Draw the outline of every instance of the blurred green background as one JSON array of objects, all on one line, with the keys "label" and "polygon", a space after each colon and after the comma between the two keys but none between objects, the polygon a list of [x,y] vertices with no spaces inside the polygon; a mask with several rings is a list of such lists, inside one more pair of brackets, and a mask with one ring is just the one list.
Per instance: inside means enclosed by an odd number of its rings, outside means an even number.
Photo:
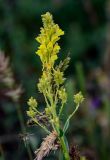
[{"label": "blurred green background", "polygon": [[[69,112],[74,109],[72,98],[75,93],[80,90],[82,91],[85,97],[85,102],[71,122],[71,126],[67,134],[71,147],[72,143],[78,146],[81,154],[85,156],[89,160],[110,160],[110,145],[109,141],[110,137],[110,87],[110,66],[109,62],[110,58],[110,0],[0,0],[0,48],[5,54],[5,58],[9,57],[10,61],[8,67],[12,69],[10,74],[10,70],[6,71],[5,78],[8,76],[13,75],[11,80],[14,81],[13,85],[6,85],[7,81],[0,80],[0,148],[1,153],[0,160],[12,160],[16,159],[31,160],[31,156],[33,156],[33,152],[39,145],[44,135],[42,131],[38,128],[33,127],[29,129],[26,124],[27,119],[26,110],[28,109],[27,102],[28,98],[31,96],[37,97],[42,110],[44,103],[44,98],[37,92],[36,84],[41,74],[41,63],[39,58],[35,53],[38,47],[38,44],[34,38],[39,34],[40,28],[42,26],[41,15],[48,11],[52,13],[55,21],[65,32],[65,34],[61,39],[59,43],[61,47],[60,58],[63,59],[68,54],[70,55],[71,59],[70,65],[65,75],[67,76],[66,86],[68,91],[68,103],[65,108],[65,113]],[[18,134],[23,132],[23,128],[28,133],[34,133],[34,135],[29,137],[29,144],[25,145],[22,139],[19,138]],[[5,64],[5,60],[1,57],[0,64],[0,68]],[[53,154],[46,159],[59,159]],[[16,91],[17,86],[21,85],[22,91]],[[17,93],[20,98],[16,102],[15,97]],[[4,74],[0,70],[0,78],[3,78]],[[25,127],[20,123],[24,120]],[[7,91],[13,91],[11,93]]]}]

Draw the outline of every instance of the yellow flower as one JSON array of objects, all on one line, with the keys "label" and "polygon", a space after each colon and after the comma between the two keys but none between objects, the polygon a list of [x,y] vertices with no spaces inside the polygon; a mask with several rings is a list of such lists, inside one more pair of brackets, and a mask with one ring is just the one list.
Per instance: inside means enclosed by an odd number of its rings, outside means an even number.
[{"label": "yellow flower", "polygon": [[38,88],[41,93],[45,92],[50,84],[51,82],[51,74],[44,71],[41,78],[39,79]]},{"label": "yellow flower", "polygon": [[30,111],[27,111],[27,115],[30,117],[34,117],[36,114],[36,112],[32,110],[28,110]]},{"label": "yellow flower", "polygon": [[35,108],[37,107],[37,103],[36,99],[35,99],[32,97],[31,96],[27,103],[30,107]]},{"label": "yellow flower", "polygon": [[58,69],[56,70],[54,70],[54,81],[56,82],[57,86],[58,86],[64,83],[65,79],[63,76],[63,72],[62,72]]},{"label": "yellow flower", "polygon": [[52,15],[48,12],[46,14],[42,15],[42,18],[43,26],[40,31],[40,33],[36,39],[40,44],[40,45],[37,52],[35,53],[38,55],[39,55],[41,60],[43,64],[43,68],[49,67],[47,68],[52,68],[52,66],[53,66],[56,59],[58,58],[57,55],[60,49],[60,47],[57,42],[60,38],[61,35],[64,35],[64,31],[61,30],[58,25],[54,23]]},{"label": "yellow flower", "polygon": [[67,99],[67,94],[65,88],[61,88],[59,91],[59,97],[62,101],[63,104],[66,103]]},{"label": "yellow flower", "polygon": [[78,104],[82,103],[84,100],[84,98],[81,92],[77,93],[76,96],[75,94],[73,98],[75,103]]}]

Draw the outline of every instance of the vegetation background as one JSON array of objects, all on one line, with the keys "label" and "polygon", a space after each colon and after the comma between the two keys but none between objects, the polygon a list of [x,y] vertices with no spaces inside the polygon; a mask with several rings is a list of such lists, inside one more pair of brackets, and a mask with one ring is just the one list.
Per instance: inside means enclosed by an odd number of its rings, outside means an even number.
[{"label": "vegetation background", "polygon": [[[38,44],[34,38],[39,34],[39,30],[42,25],[41,19],[41,15],[48,11],[52,13],[55,21],[65,32],[65,34],[60,41],[61,51],[59,55],[62,60],[69,52],[71,59],[70,65],[66,73],[67,78],[66,85],[68,92],[68,103],[65,108],[65,113],[69,113],[69,111],[74,109],[72,102],[73,94],[80,90],[82,91],[85,97],[85,102],[81,107],[76,116],[72,119],[69,131],[67,133],[70,145],[78,145],[81,154],[87,157],[87,159],[94,160],[110,160],[110,145],[109,141],[110,137],[110,93],[109,89],[110,85],[110,63],[109,65],[110,57],[110,0],[35,0],[0,0],[0,48],[10,60],[10,66],[13,73],[12,79],[15,82],[14,87],[11,88],[6,84],[10,82],[0,80],[0,153],[1,151],[0,160],[15,160],[13,159],[31,160],[33,156],[33,152],[39,145],[44,135],[42,131],[38,128],[33,127],[29,128],[26,124],[27,118],[26,112],[27,108],[27,100],[30,96],[37,97],[38,100],[42,109],[44,105],[44,98],[37,92],[36,84],[41,74],[41,64],[39,59],[34,52],[37,50]],[[27,133],[26,138],[23,137],[24,140],[29,139],[29,142],[25,141],[26,145],[19,136],[25,129]],[[46,159],[59,159],[53,154]],[[0,67],[6,62],[1,57],[0,63]],[[21,89],[17,89],[15,88],[21,84]],[[4,83],[5,85],[5,92],[4,89]],[[0,79],[1,77],[1,71],[0,73]],[[16,96],[18,97],[16,102]],[[6,75],[8,76],[6,71]]]}]

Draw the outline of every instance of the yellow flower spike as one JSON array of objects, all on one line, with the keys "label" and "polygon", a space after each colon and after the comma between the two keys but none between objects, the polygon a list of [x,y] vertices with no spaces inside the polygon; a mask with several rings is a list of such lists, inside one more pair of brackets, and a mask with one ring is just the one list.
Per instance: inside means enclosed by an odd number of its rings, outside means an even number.
[{"label": "yellow flower spike", "polygon": [[57,42],[60,38],[61,35],[64,35],[64,31],[61,30],[58,25],[54,23],[52,15],[48,12],[46,14],[42,15],[42,18],[43,26],[40,31],[40,33],[36,39],[38,43],[39,41],[40,45],[37,52],[35,53],[40,56],[41,61],[43,64],[43,68],[46,68],[51,69],[53,66],[58,57],[57,56],[58,53],[60,49],[60,47]]}]

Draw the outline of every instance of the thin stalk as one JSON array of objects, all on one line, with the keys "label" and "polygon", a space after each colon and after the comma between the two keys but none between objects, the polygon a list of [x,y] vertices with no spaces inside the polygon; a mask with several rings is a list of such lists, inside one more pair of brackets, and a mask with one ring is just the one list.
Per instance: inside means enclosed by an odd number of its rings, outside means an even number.
[{"label": "thin stalk", "polygon": [[44,96],[47,106],[50,106],[47,99],[46,95],[45,95],[43,92]]},{"label": "thin stalk", "polygon": [[75,114],[79,107],[79,104],[78,104],[73,112],[69,117],[69,119],[72,118],[73,115]]},{"label": "thin stalk", "polygon": [[63,136],[58,139],[60,139],[60,143],[62,148],[63,155],[64,153],[65,160],[70,160],[70,158],[69,154],[68,149],[64,140],[64,136]]},{"label": "thin stalk", "polygon": [[42,115],[41,111],[40,113],[37,109],[34,110],[40,115]]},{"label": "thin stalk", "polygon": [[65,158],[65,160],[70,160],[70,158],[67,146],[64,139],[64,136],[60,137],[59,133],[60,125],[56,123],[55,125],[56,131],[57,132],[59,136],[59,140],[61,145],[62,151]]},{"label": "thin stalk", "polygon": [[63,110],[64,104],[62,104],[59,112],[59,118]]},{"label": "thin stalk", "polygon": [[38,125],[44,130],[45,130],[46,133],[50,134],[51,132],[44,126],[39,123],[38,122],[35,118],[32,118],[34,122]]},{"label": "thin stalk", "polygon": [[[59,121],[58,123],[53,124],[55,125],[56,132],[57,132],[59,136],[59,140],[61,145],[63,154],[64,154],[65,160],[70,160],[70,155],[69,157],[68,149],[65,142],[64,137],[63,135],[61,138],[59,134],[61,133],[59,133],[60,127]],[[52,113],[54,113],[53,116],[53,117],[57,118],[56,109],[55,112]]]},{"label": "thin stalk", "polygon": [[55,100],[55,104],[57,104],[57,99],[59,86],[58,85],[56,89]]},{"label": "thin stalk", "polygon": [[64,129],[66,125],[67,127],[67,124],[76,112],[78,110],[79,106],[79,104],[78,104],[72,114],[70,114],[70,115],[66,121],[64,127]]}]

